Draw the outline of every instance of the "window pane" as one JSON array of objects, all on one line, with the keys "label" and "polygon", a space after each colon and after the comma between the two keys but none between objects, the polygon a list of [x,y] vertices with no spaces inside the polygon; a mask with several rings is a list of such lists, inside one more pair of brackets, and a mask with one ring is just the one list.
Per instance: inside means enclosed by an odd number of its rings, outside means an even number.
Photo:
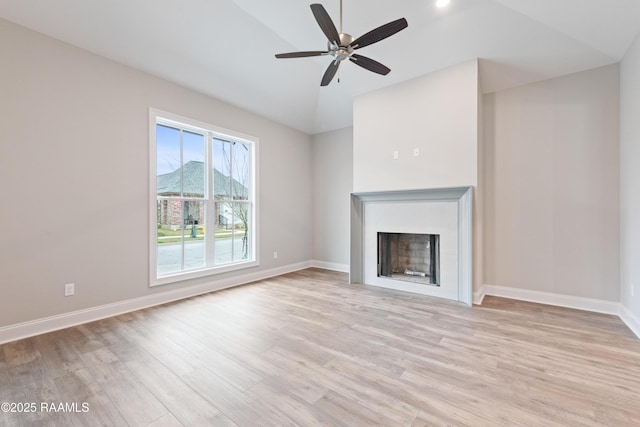
[{"label": "window pane", "polygon": [[251,213],[250,204],[246,203],[234,203],[234,214],[235,222],[233,235],[234,241],[234,249],[233,260],[238,261],[248,259],[251,252],[249,244],[251,238],[250,234],[251,232],[250,228],[251,220],[250,215]]},{"label": "window pane", "polygon": [[205,267],[205,250],[204,235],[205,231],[204,226],[205,210],[205,206],[204,202],[198,201],[186,201],[184,204],[183,216],[184,220],[184,270],[191,270]]},{"label": "window pane", "polygon": [[241,143],[234,143],[232,147],[232,175],[233,179],[232,183],[233,195],[233,200],[248,200],[250,176],[250,153],[248,145]]},{"label": "window pane", "polygon": [[205,191],[205,171],[204,167],[205,153],[205,139],[203,135],[185,131],[183,133],[183,180],[184,184],[183,191],[185,197],[204,197]]},{"label": "window pane", "polygon": [[157,275],[164,275],[177,272],[182,271],[183,233],[182,219],[183,215],[182,206],[182,201],[176,200],[159,200],[157,203],[157,209],[159,221],[157,227]]},{"label": "window pane", "polygon": [[215,204],[216,208],[215,244],[215,264],[223,264],[232,262],[233,258],[233,248],[234,244],[233,239],[233,223],[234,219],[233,210],[233,203],[220,202]]},{"label": "window pane", "polygon": [[231,171],[231,143],[217,139],[213,139],[213,154],[214,168],[213,172],[214,184],[214,195],[216,200],[227,200],[231,198],[231,181],[230,177]]},{"label": "window pane", "polygon": [[158,196],[179,196],[181,191],[181,185],[180,170],[181,162],[180,139],[180,130],[162,125],[156,125],[156,130],[157,190]]}]

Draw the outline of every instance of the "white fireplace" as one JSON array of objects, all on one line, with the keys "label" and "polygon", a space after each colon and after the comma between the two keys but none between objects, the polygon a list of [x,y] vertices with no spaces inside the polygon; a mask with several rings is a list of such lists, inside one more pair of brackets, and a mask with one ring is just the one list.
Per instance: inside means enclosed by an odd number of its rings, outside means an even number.
[{"label": "white fireplace", "polygon": [[[353,193],[351,197],[351,252],[350,283],[361,283],[460,301],[471,306],[472,299],[472,192],[471,187],[360,193]],[[411,247],[416,251],[412,254],[387,254],[388,249],[380,250],[380,244],[389,239],[396,240],[395,246]],[[420,261],[419,256],[429,256],[428,260]],[[390,263],[393,256],[401,258]],[[385,264],[385,257],[389,259],[390,266]],[[431,266],[432,262],[437,262],[437,266]]]}]

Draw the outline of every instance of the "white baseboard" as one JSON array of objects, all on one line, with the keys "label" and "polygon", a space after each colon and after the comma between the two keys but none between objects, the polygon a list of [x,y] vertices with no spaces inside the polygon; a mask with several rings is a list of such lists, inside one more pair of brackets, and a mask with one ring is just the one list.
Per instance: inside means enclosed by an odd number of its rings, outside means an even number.
[{"label": "white baseboard", "polygon": [[482,298],[486,295],[501,297],[525,301],[544,304],[564,307],[589,311],[607,314],[620,315],[621,311],[621,306],[619,302],[588,298],[559,294],[531,290],[485,284],[478,293]]},{"label": "white baseboard", "polygon": [[313,267],[345,273],[349,273],[351,267],[347,264],[332,263],[324,261],[312,260],[310,265]]},{"label": "white baseboard", "polygon": [[640,337],[640,319],[636,316],[625,306],[621,304],[620,317],[623,321],[639,339]]},{"label": "white baseboard", "polygon": [[480,290],[473,293],[473,304],[476,305],[482,305],[482,303],[486,294],[485,293],[485,286],[483,285]]},{"label": "white baseboard", "polygon": [[221,279],[215,279],[208,283],[131,299],[40,319],[7,326],[0,328],[0,344],[34,336],[53,331],[118,315],[203,294],[252,282],[312,267],[312,261],[304,262],[240,275]]}]

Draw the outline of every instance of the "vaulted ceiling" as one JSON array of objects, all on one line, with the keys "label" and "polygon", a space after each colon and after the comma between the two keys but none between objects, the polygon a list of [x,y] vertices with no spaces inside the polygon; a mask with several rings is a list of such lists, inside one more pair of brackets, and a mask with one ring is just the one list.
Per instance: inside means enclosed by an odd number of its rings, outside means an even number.
[{"label": "vaulted ceiling", "polygon": [[394,36],[357,51],[388,66],[392,71],[388,76],[380,76],[348,62],[342,63],[338,76],[328,87],[320,87],[320,80],[331,58],[275,59],[274,53],[326,49],[326,41],[309,8],[310,2],[322,3],[339,28],[340,0],[0,0],[0,17],[95,53],[212,96],[308,133],[313,134],[352,125],[352,99],[358,95],[476,58],[480,59],[482,90],[486,93],[618,62],[640,30],[640,0],[452,0],[448,8],[435,8],[435,0],[343,0],[343,31],[357,37],[382,24],[404,16],[410,26]]}]

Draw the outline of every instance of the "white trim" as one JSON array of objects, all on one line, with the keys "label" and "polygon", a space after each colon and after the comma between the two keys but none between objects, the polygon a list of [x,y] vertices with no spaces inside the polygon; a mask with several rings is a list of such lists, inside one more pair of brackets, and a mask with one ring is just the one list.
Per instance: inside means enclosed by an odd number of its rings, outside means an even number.
[{"label": "white trim", "polygon": [[621,304],[620,307],[620,318],[639,339],[640,337],[640,319],[636,316],[625,306]]},{"label": "white trim", "polygon": [[217,278],[213,281],[208,283],[154,294],[90,308],[7,326],[0,328],[0,344],[18,340],[114,316],[199,295],[256,281],[304,269],[310,267],[312,263],[308,261],[227,278]]},{"label": "white trim", "polygon": [[476,305],[482,305],[485,295],[486,297],[485,289],[485,285],[482,285],[480,289],[480,290],[477,291],[473,293],[473,304]]},{"label": "white trim", "polygon": [[189,128],[196,132],[205,132],[212,131],[219,137],[223,139],[228,139],[232,141],[240,142],[244,140],[249,141],[257,142],[258,138],[252,135],[246,134],[238,131],[225,128],[209,123],[182,116],[162,110],[153,107],[149,107],[150,114],[153,114],[154,121],[153,125],[155,128],[155,117],[160,117],[161,121],[170,126],[179,126]]},{"label": "white trim", "polygon": [[188,271],[183,271],[163,276],[156,279],[151,278],[150,287],[168,284],[173,284],[193,279],[237,271],[259,266],[258,261],[247,261],[243,262],[237,262],[219,266],[211,267]]},{"label": "white trim", "polygon": [[473,187],[468,187],[468,190],[461,195],[458,200],[458,237],[459,241],[458,246],[458,300],[470,306],[473,304],[473,233]]},{"label": "white trim", "polygon": [[484,284],[478,297],[488,295],[544,304],[583,310],[607,314],[620,315],[620,303],[618,302],[551,293],[503,286],[490,285]]},{"label": "white trim", "polygon": [[349,273],[350,269],[349,264],[342,264],[316,260],[311,260],[311,266],[317,268],[329,270],[338,272]]},{"label": "white trim", "polygon": [[156,119],[159,110],[151,108],[149,110],[149,183],[148,188],[149,194],[148,198],[149,206],[149,236],[148,234],[149,244],[147,252],[149,253],[149,263],[148,267],[149,275],[149,286],[157,276],[157,182],[157,164]]}]

